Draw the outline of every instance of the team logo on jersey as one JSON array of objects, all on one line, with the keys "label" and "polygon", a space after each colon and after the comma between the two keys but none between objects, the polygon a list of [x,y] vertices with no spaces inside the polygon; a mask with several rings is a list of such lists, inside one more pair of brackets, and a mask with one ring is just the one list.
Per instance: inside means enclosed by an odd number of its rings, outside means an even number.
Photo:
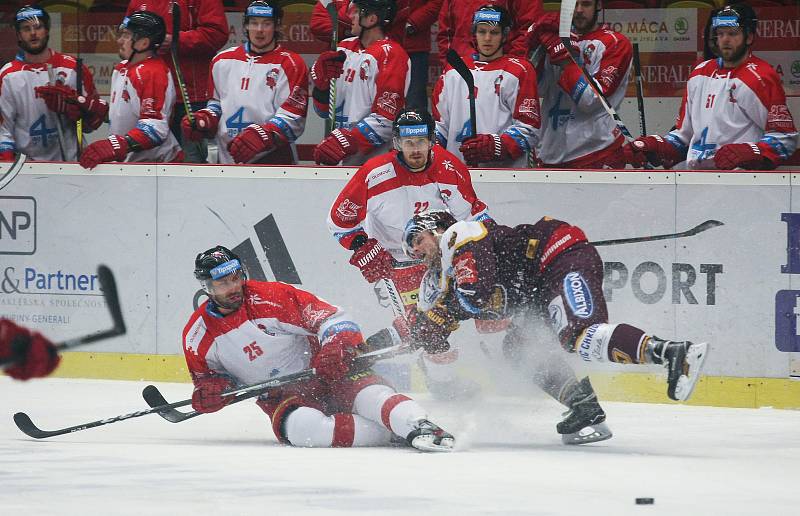
[{"label": "team logo on jersey", "polygon": [[266,78],[266,85],[274,90],[277,84],[277,79],[279,75],[279,68],[274,68],[267,73]]},{"label": "team logo on jersey", "polygon": [[314,327],[318,325],[323,321],[335,313],[335,311],[325,308],[318,310],[315,309],[313,305],[307,305],[302,312],[302,319],[307,322],[309,326]]},{"label": "team logo on jersey", "polygon": [[792,116],[785,104],[774,105],[770,108],[767,119],[766,131],[771,131],[776,130],[786,132],[793,132],[795,128]]},{"label": "team logo on jersey", "polygon": [[527,115],[537,126],[540,122],[540,107],[538,98],[534,97],[535,98],[526,98],[522,100],[518,109],[519,109],[520,114]]},{"label": "team logo on jersey", "polygon": [[337,208],[336,211],[340,218],[344,221],[351,221],[356,219],[358,214],[357,211],[363,207],[353,202],[348,199],[344,199]]},{"label": "team logo on jersey", "polygon": [[440,195],[443,201],[447,202],[452,195],[452,191],[448,189],[444,188],[446,189],[440,189]]},{"label": "team logo on jersey", "polygon": [[399,93],[394,92],[384,91],[381,96],[376,102],[378,107],[391,116],[388,118],[394,118],[397,112],[399,103],[400,97]]},{"label": "team logo on jersey", "polygon": [[589,43],[585,48],[582,53],[583,60],[586,67],[590,66],[592,62],[593,56],[596,50],[596,46],[593,43]]},{"label": "team logo on jersey", "polygon": [[619,70],[618,68],[612,65],[610,65],[600,71],[599,77],[599,81],[606,89],[610,89],[614,84],[616,82]]},{"label": "team logo on jersey", "polygon": [[287,100],[291,105],[299,110],[304,114],[307,108],[307,103],[308,93],[306,88],[301,86],[293,86],[292,91]]},{"label": "team logo on jersey", "polygon": [[552,300],[548,307],[549,318],[551,326],[557,334],[567,327],[568,321],[566,316],[562,298],[559,296]]},{"label": "team logo on jersey", "polygon": [[248,302],[252,305],[268,305],[277,308],[281,309],[282,305],[269,300],[262,299],[259,294],[252,294],[248,296]]},{"label": "team logo on jersey", "polygon": [[154,98],[151,97],[142,99],[141,104],[141,115],[148,118],[159,118],[155,106],[156,103]]},{"label": "team logo on jersey", "polygon": [[452,162],[452,161],[445,159],[447,160],[443,160],[442,164],[446,171],[455,171],[455,168]]},{"label": "team logo on jersey", "polygon": [[130,95],[127,90],[128,89],[123,89],[122,93],[121,94],[121,99],[125,102],[130,102]]},{"label": "team logo on jersey", "polygon": [[368,72],[370,71],[370,65],[369,61],[365,61],[361,63],[359,71],[359,78],[363,81],[364,81],[368,80],[370,76]]},{"label": "team logo on jersey", "polygon": [[495,79],[494,84],[494,91],[497,96],[500,96],[501,84],[503,80],[503,75],[501,74]]},{"label": "team logo on jersey", "polygon": [[260,330],[267,335],[272,336],[276,336],[276,333],[272,332],[263,324],[260,323],[256,325],[259,329]]},{"label": "team logo on jersey", "polygon": [[[462,285],[468,283],[473,283],[477,281],[478,277],[476,263],[473,255],[471,251],[467,251],[455,259],[454,264],[454,276],[457,284]],[[453,235],[455,238],[455,231]]]},{"label": "team logo on jersey", "polygon": [[574,315],[582,319],[588,319],[593,313],[593,302],[590,290],[588,284],[580,273],[574,271],[567,274],[563,281],[564,293],[570,308]]}]

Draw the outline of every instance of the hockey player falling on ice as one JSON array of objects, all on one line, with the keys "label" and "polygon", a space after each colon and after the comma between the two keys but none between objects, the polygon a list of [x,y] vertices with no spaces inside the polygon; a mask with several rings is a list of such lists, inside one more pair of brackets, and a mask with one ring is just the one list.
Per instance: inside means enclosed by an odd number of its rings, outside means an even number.
[{"label": "hockey player falling on ice", "polygon": [[316,371],[316,378],[269,391],[256,402],[270,417],[274,433],[280,442],[297,446],[324,447],[376,446],[389,444],[393,434],[405,438],[410,445],[424,451],[451,451],[455,443],[452,436],[428,420],[425,412],[418,403],[396,392],[379,377],[368,370],[351,373],[349,368],[364,341],[358,325],[343,311],[310,293],[279,282],[248,281],[239,258],[228,249],[218,246],[198,255],[195,262],[195,275],[210,298],[194,312],[184,330],[184,352],[195,388],[192,398],[192,407],[199,412],[215,412],[233,400],[220,394],[235,386],[258,383],[313,367]]},{"label": "hockey player falling on ice", "polygon": [[274,0],[266,1],[257,0],[249,4],[244,14],[244,30],[247,40],[245,44],[224,50],[215,57],[211,65],[213,93],[207,107],[194,113],[195,122],[193,127],[186,116],[181,124],[186,137],[194,141],[216,137],[219,163],[295,164],[294,142],[304,132],[307,112],[308,96],[308,70],[301,56],[282,47],[278,42],[283,12]]},{"label": "hockey player falling on ice", "polygon": [[[386,37],[385,31],[394,18],[396,11],[396,0],[353,0],[350,7],[353,37],[340,42],[337,51],[324,51],[312,67],[311,76],[314,87],[312,93],[314,108],[321,117],[335,116],[335,128],[314,150],[314,161],[326,165],[361,165],[370,157],[389,150],[391,146],[391,123],[405,104],[405,96],[410,82],[409,56],[397,42]],[[329,113],[330,83],[335,78],[335,113]]]},{"label": "hockey player falling on ice", "polygon": [[[612,362],[631,364],[663,364],[668,370],[668,397],[682,402],[689,398],[699,377],[708,349],[707,344],[660,339],[628,324],[610,324],[602,289],[603,261],[579,228],[554,219],[544,218],[534,224],[523,224],[512,228],[500,225],[491,220],[458,222],[446,211],[429,211],[414,216],[406,226],[403,243],[410,258],[426,260],[434,273],[421,286],[419,309],[424,310],[412,331],[412,339],[427,347],[447,349],[447,336],[461,319],[503,319],[518,311],[530,318],[547,318],[563,347],[570,352],[577,352],[585,361]],[[603,415],[592,395],[572,401],[572,414]],[[591,393],[590,381],[586,378],[580,383]]]},{"label": "hockey player falling on ice", "polygon": [[80,158],[80,163],[84,168],[91,169],[102,163],[112,161],[141,162],[165,162],[180,161],[182,152],[168,125],[176,94],[169,67],[155,54],[165,37],[166,31],[164,20],[157,14],[147,11],[138,11],[125,18],[119,28],[118,43],[121,62],[114,69],[111,80],[109,127],[110,136],[89,145]]},{"label": "hockey player falling on ice", "polygon": [[511,15],[501,7],[486,4],[474,13],[472,28],[476,52],[461,56],[474,78],[476,93],[476,111],[477,135],[471,135],[469,113],[464,107],[464,99],[468,98],[468,86],[456,70],[448,67],[438,81],[433,92],[433,111],[437,129],[437,138],[448,150],[471,166],[510,167],[527,167],[527,154],[535,145],[540,122],[540,114],[535,71],[528,60],[504,55],[502,50],[512,26]]},{"label": "hockey player falling on ice", "polygon": [[25,380],[36,377],[43,377],[49,375],[58,365],[61,359],[54,345],[47,339],[37,332],[33,332],[16,324],[12,320],[0,318],[0,360],[15,360],[15,364],[4,369],[6,374],[16,379]]},{"label": "hockey player falling on ice", "polygon": [[[329,229],[342,246],[353,252],[349,263],[358,268],[369,283],[376,283],[383,279],[391,279],[401,295],[408,319],[416,316],[416,297],[421,279],[427,267],[420,262],[407,262],[402,249],[402,230],[406,221],[416,213],[428,209],[448,209],[460,220],[481,220],[488,217],[487,207],[477,196],[473,188],[469,171],[463,163],[444,148],[434,144],[434,121],[428,112],[417,109],[405,109],[399,113],[392,127],[394,150],[371,159],[359,168],[335,200],[329,212],[328,223]],[[456,374],[455,363],[459,352],[455,349],[435,355],[423,354],[421,360],[429,390],[442,397],[463,397],[476,388],[473,382],[463,383]],[[396,325],[401,331],[406,321],[396,321]]]},{"label": "hockey player falling on ice", "polygon": [[83,128],[89,132],[99,127],[107,117],[108,105],[97,95],[89,68],[82,67],[82,92],[77,91],[77,62],[74,57],[54,51],[48,47],[51,19],[46,10],[37,6],[24,6],[16,12],[14,22],[20,49],[19,55],[0,70],[0,161],[11,161],[15,152],[25,153],[32,160],[63,161],[75,161],[78,155],[76,122],[83,119]]},{"label": "hockey player falling on ice", "polygon": [[647,162],[667,168],[684,161],[687,168],[731,170],[736,168],[752,170],[773,169],[793,154],[798,144],[798,133],[787,105],[780,77],[771,65],[750,53],[756,35],[757,21],[755,11],[747,4],[733,4],[725,7],[713,16],[710,33],[715,42],[709,46],[720,57],[700,63],[690,75],[675,129],[663,137],[656,135],[640,137],[625,148],[626,160],[637,168]]},{"label": "hockey player falling on ice", "polygon": [[[539,93],[543,98],[541,112],[543,117],[536,156],[544,166],[559,168],[625,168],[625,160],[621,152],[624,141],[624,137],[587,83],[579,66],[573,62],[558,33],[558,13],[544,15],[529,30],[529,41],[532,49],[542,45],[547,54],[540,69]],[[632,58],[632,44],[623,34],[600,26],[598,19],[603,0],[577,0],[571,26],[576,34],[572,42],[579,55],[579,59],[600,86],[610,105],[617,111],[624,99]]]}]

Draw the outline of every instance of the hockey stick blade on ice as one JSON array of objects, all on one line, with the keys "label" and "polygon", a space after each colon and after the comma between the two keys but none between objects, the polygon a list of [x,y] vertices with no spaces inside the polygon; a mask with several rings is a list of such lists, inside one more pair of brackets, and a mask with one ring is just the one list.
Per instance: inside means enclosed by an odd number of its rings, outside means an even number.
[{"label": "hockey stick blade on ice", "polygon": [[636,243],[646,242],[669,239],[673,239],[693,236],[712,228],[724,225],[724,223],[713,219],[704,222],[686,231],[682,232],[667,234],[615,239],[590,242],[592,246],[603,246]]},{"label": "hockey stick blade on ice", "polygon": [[465,82],[468,88],[469,107],[470,117],[470,128],[471,134],[468,136],[475,136],[477,132],[474,77],[464,61],[453,48],[447,50],[446,58],[447,62],[452,66]]},{"label": "hockey stick blade on ice", "polygon": [[176,79],[184,105],[186,115],[189,121],[190,126],[194,127],[194,118],[189,100],[188,91],[180,70],[178,53],[179,51],[179,37],[181,21],[181,17],[180,8],[178,2],[172,2],[172,18],[173,22],[172,29],[172,39],[170,47],[171,58],[175,69]]},{"label": "hockey stick blade on ice", "polygon": [[[121,310],[115,280],[112,272],[106,265],[98,265],[98,278],[103,294],[104,299],[108,307],[112,320],[112,326],[110,329],[75,338],[60,342],[55,345],[56,350],[60,352],[109,338],[123,335],[127,332]],[[0,360],[0,367],[8,365],[16,361],[14,357]]]}]

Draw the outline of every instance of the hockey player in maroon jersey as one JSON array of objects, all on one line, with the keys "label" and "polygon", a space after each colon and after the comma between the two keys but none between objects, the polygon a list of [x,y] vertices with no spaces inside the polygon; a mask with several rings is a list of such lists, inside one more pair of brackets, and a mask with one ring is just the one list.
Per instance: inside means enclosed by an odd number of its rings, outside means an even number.
[{"label": "hockey player in maroon jersey", "polygon": [[724,7],[712,17],[710,36],[714,40],[709,46],[719,57],[699,64],[692,72],[689,78],[675,129],[664,136],[652,135],[639,138],[624,148],[627,160],[637,168],[647,162],[668,168],[685,161],[686,168],[731,170],[735,169],[758,170],[773,169],[793,154],[798,144],[798,133],[787,105],[780,77],[771,65],[752,54],[751,50],[757,27],[757,18],[754,10],[746,4],[733,4]]},{"label": "hockey player in maroon jersey", "polygon": [[[543,117],[536,155],[543,166],[561,168],[625,168],[625,160],[621,151],[625,139],[614,121],[604,109],[600,100],[588,86],[580,67],[573,62],[558,33],[558,13],[542,16],[529,30],[529,41],[532,48],[542,46],[547,54],[539,69],[539,93],[542,98],[541,112]],[[625,95],[633,54],[631,42],[621,33],[600,26],[598,19],[603,0],[577,0],[572,22],[574,34],[572,44],[579,55],[579,60],[598,83],[609,104],[618,111]]]},{"label": "hockey player in maroon jersey", "polygon": [[47,339],[37,332],[33,332],[16,324],[12,320],[0,318],[0,360],[15,360],[14,364],[5,369],[6,374],[16,379],[25,380],[36,377],[43,377],[49,375],[58,365],[61,358],[58,354],[54,345]]},{"label": "hockey player in maroon jersey", "polygon": [[112,161],[141,162],[165,162],[180,161],[182,152],[174,136],[169,129],[169,122],[176,95],[169,67],[155,54],[165,38],[166,31],[164,20],[158,15],[149,11],[138,11],[125,18],[120,26],[118,40],[119,54],[123,61],[116,66],[112,75],[109,116],[109,137],[95,142],[88,146],[80,158],[80,163],[84,168],[91,169],[102,163]]},{"label": "hockey player in maroon jersey", "polygon": [[211,64],[212,96],[207,107],[194,113],[195,123],[192,127],[187,116],[183,118],[182,125],[185,137],[194,140],[216,137],[219,163],[296,164],[294,142],[304,132],[307,112],[308,96],[308,70],[301,56],[284,48],[278,41],[283,12],[275,0],[250,2],[244,14],[244,27],[247,40],[245,44],[224,50],[215,57]]},{"label": "hockey player in maroon jersey", "polygon": [[461,56],[473,75],[476,93],[476,121],[478,134],[471,135],[469,111],[463,108],[469,92],[467,85],[455,69],[448,66],[433,89],[433,111],[437,124],[437,138],[448,150],[471,166],[508,167],[523,168],[527,166],[527,153],[535,147],[540,121],[540,113],[535,71],[528,60],[504,55],[503,47],[512,28],[512,16],[503,8],[489,4],[480,7],[474,14],[472,26],[475,50]]},{"label": "hockey player in maroon jersey", "polygon": [[263,282],[248,280],[239,258],[227,248],[218,246],[197,255],[194,274],[210,297],[192,315],[183,332],[185,357],[195,388],[192,398],[192,406],[199,412],[214,412],[224,407],[233,398],[222,394],[227,390],[241,385],[259,383],[312,367],[316,372],[315,378],[268,391],[256,402],[270,418],[274,433],[280,442],[297,446],[316,447],[376,446],[390,444],[393,434],[405,439],[412,446],[424,451],[452,451],[454,437],[429,421],[425,412],[418,403],[398,393],[370,370],[351,372],[350,367],[364,342],[359,326],[343,311],[312,294],[281,282]]},{"label": "hockey player in maroon jersey", "polygon": [[[32,160],[75,161],[78,153],[75,121],[82,120],[85,132],[91,132],[104,123],[109,105],[98,96],[89,69],[82,66],[82,91],[77,92],[77,62],[74,57],[54,51],[49,47],[50,17],[45,9],[37,6],[26,6],[17,10],[14,21],[20,52],[16,58],[0,69],[0,161],[12,160],[15,152],[25,153]],[[59,141],[59,125],[64,141]]]},{"label": "hockey player in maroon jersey", "polygon": [[[391,149],[391,123],[404,105],[410,79],[408,55],[400,44],[386,37],[386,29],[396,14],[396,0],[353,0],[350,7],[353,37],[341,41],[336,51],[323,52],[313,66],[310,73],[313,84],[312,98],[315,110],[323,118],[334,117],[336,128],[314,148],[314,161],[327,165],[361,165],[369,158]],[[335,113],[329,113],[330,81],[335,78]]]},{"label": "hockey player in maroon jersey", "polygon": [[[427,269],[423,263],[407,261],[402,250],[402,229],[406,221],[417,212],[432,208],[449,210],[460,220],[482,220],[488,217],[487,207],[477,196],[473,188],[469,171],[461,161],[443,147],[434,144],[434,121],[428,112],[417,109],[404,109],[393,124],[393,150],[369,160],[354,174],[332,205],[328,218],[329,229],[343,247],[353,252],[349,263],[358,268],[370,284],[385,278],[392,280],[400,293],[408,318],[416,314],[416,298],[421,279]],[[434,355],[423,354],[421,359],[429,389],[440,397],[465,397],[477,387],[458,380],[455,369],[455,362],[458,356],[457,348],[447,353]],[[396,321],[401,327],[404,321]]]},{"label": "hockey player in maroon jersey", "polygon": [[[561,221],[546,217],[535,223],[508,227],[492,221],[457,221],[446,211],[431,211],[416,215],[406,226],[403,243],[409,257],[425,260],[435,272],[431,280],[423,283],[418,307],[423,310],[411,332],[411,340],[433,351],[449,348],[447,337],[459,320],[504,318],[516,312],[534,320],[546,317],[565,350],[578,353],[584,361],[664,365],[668,372],[668,397],[682,402],[689,398],[699,377],[708,352],[708,344],[660,339],[628,324],[609,324],[607,309],[602,290],[603,262],[580,228]],[[565,400],[571,411],[567,418],[596,414],[601,422],[605,417],[597,402],[586,377]],[[557,429],[563,434],[563,421]]]}]

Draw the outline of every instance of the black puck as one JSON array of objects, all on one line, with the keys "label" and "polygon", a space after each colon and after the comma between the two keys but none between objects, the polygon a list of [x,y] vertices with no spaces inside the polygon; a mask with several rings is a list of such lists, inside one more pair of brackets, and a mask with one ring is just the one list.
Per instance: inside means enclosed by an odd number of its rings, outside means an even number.
[{"label": "black puck", "polygon": [[644,497],[642,498],[636,498],[634,502],[638,505],[650,505],[654,504],[654,498]]}]

